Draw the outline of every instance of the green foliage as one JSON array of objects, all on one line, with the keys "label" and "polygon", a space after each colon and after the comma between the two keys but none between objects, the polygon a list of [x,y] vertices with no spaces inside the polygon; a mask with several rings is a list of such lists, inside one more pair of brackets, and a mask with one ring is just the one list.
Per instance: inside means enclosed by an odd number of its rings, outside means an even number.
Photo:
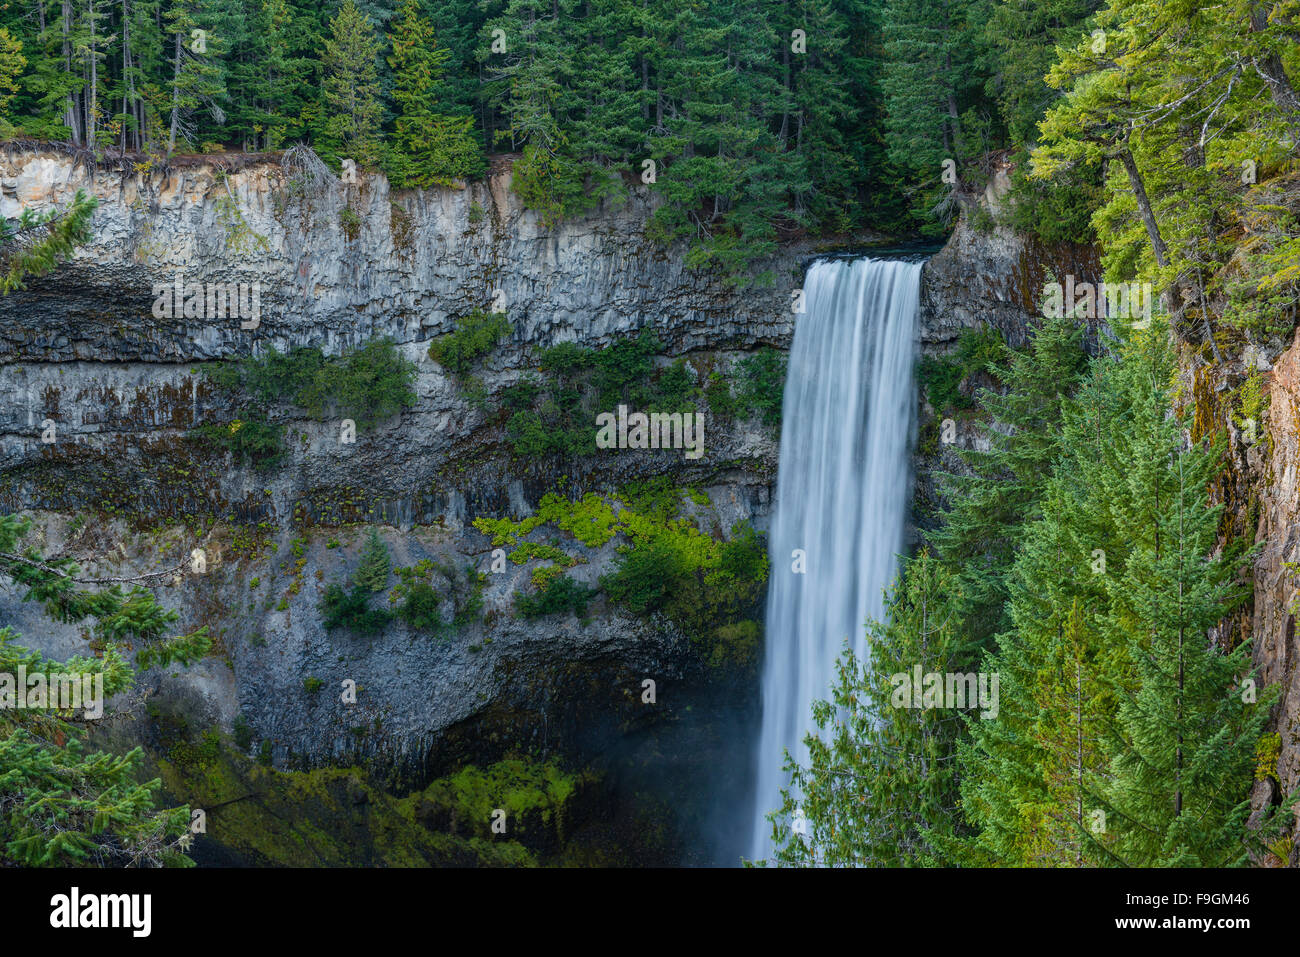
[{"label": "green foliage", "polygon": [[[897,676],[911,677],[918,664],[923,674],[961,672],[960,591],[954,576],[924,549],[905,565],[886,600],[886,621],[868,623],[869,653],[861,663],[847,647],[837,664],[837,679],[828,701],[819,701],[814,709],[817,732],[809,738],[809,764],[794,766],[781,808],[771,815],[776,861],[783,865],[858,866],[913,866],[936,863],[936,844],[959,827],[956,763],[951,758],[963,724],[958,709],[914,707],[909,685],[900,694]],[[800,808],[808,825],[802,834],[787,825]],[[965,707],[974,708],[978,702],[966,700]]]},{"label": "green foliage", "polygon": [[716,370],[709,374],[703,390],[704,397],[710,411],[715,419],[723,421],[731,421],[743,415],[743,410],[733,395],[728,379]]},{"label": "green foliage", "polygon": [[709,666],[715,669],[736,672],[752,672],[756,669],[762,645],[763,626],[755,620],[744,620],[719,626],[713,633],[712,649],[709,656]]},{"label": "green foliage", "polygon": [[663,346],[652,330],[646,328],[634,339],[621,339],[605,348],[589,349],[567,342],[542,350],[537,361],[544,379],[526,378],[502,391],[500,398],[506,419],[506,436],[515,455],[521,459],[553,454],[571,458],[596,452],[594,419],[598,412],[614,412],[621,403],[636,411],[692,412],[697,391],[684,360],[657,369],[654,358]]},{"label": "green foliage", "polygon": [[1104,200],[1104,190],[1100,175],[1095,168],[1081,167],[1062,172],[1054,181],[1047,183],[1030,175],[1030,159],[1026,153],[1016,158],[1016,167],[1012,174],[1012,191],[1010,197],[1010,225],[1022,234],[1032,234],[1046,244],[1072,243],[1087,244],[1096,243],[1096,233],[1091,218]]},{"label": "green foliage", "polygon": [[1267,402],[1267,395],[1264,390],[1262,377],[1258,371],[1251,371],[1239,390],[1239,408],[1234,415],[1234,420],[1241,428],[1250,428],[1247,423],[1253,422],[1255,431],[1263,431],[1263,415]]},{"label": "green foliage", "polygon": [[786,354],[774,348],[762,348],[739,363],[737,369],[736,405],[745,417],[757,416],[765,426],[776,429],[780,427],[786,370]]},{"label": "green foliage", "polygon": [[1249,785],[1256,744],[1275,691],[1245,703],[1239,679],[1250,672],[1247,646],[1225,653],[1208,638],[1208,631],[1244,597],[1234,578],[1243,558],[1239,547],[1216,552],[1219,507],[1209,507],[1206,488],[1219,466],[1220,448],[1183,445],[1183,422],[1169,414],[1172,354],[1162,330],[1154,329],[1126,347],[1121,361],[1102,356],[1077,397],[1066,404],[1062,443],[1036,519],[1022,531],[1009,590],[1010,630],[998,636],[998,651],[984,668],[1002,673],[1000,721],[971,726],[972,745],[961,749],[963,807],[980,834],[955,852],[959,860],[1008,864],[1093,863],[1160,866],[1223,866],[1239,864],[1275,830],[1276,820],[1248,830]]},{"label": "green foliage", "polygon": [[[966,471],[938,476],[939,489],[947,504],[943,525],[928,536],[945,564],[956,571],[967,606],[962,613],[972,649],[984,649],[992,636],[1006,626],[1007,579],[1023,524],[1036,517],[1042,493],[1054,463],[1062,456],[1061,436],[1065,403],[1082,382],[1086,359],[1082,344],[1082,329],[1067,319],[1049,319],[1036,331],[1027,349],[1014,354],[1002,375],[1006,393],[982,392],[978,394],[979,409],[990,422],[988,451],[960,451]],[[979,652],[973,650],[968,664],[976,664]]]},{"label": "green foliage", "polygon": [[[1187,423],[1171,412],[1174,353],[1167,330],[1157,324],[1085,365],[1079,330],[1067,320],[1050,320],[1005,371],[1006,392],[979,396],[991,423],[989,451],[963,453],[972,472],[945,478],[949,522],[931,537],[937,547],[910,560],[889,599],[887,621],[869,626],[870,657],[862,663],[845,656],[830,701],[817,705],[808,766],[793,766],[783,805],[772,816],[779,863],[1017,866],[1239,866],[1268,851],[1291,820],[1292,796],[1248,825],[1252,777],[1268,773],[1273,754],[1263,731],[1279,690],[1264,688],[1256,701],[1241,689],[1251,674],[1248,641],[1224,650],[1210,635],[1246,596],[1237,576],[1250,555],[1241,542],[1219,543],[1221,508],[1207,498],[1221,466],[1222,445],[1186,442]],[[891,673],[905,674],[918,663],[924,672],[978,673],[997,681],[996,717],[941,708],[908,709],[891,699]],[[806,834],[786,827],[798,807],[807,818]]]},{"label": "green foliage", "polygon": [[[268,351],[259,356],[207,367],[204,372],[215,385],[234,396],[255,400],[259,406],[281,401],[294,404],[315,420],[331,417],[352,418],[361,429],[389,418],[416,403],[417,398],[413,385],[417,370],[415,364],[405,359],[390,339],[380,339],[338,357],[326,357],[318,348],[300,347],[286,353]],[[195,438],[233,453],[237,461],[267,471],[280,464],[283,454],[283,425],[267,421],[260,412],[227,424],[204,424],[191,432]]]},{"label": "green foliage", "polygon": [[247,752],[252,744],[252,729],[244,715],[240,714],[236,716],[232,725],[233,739],[238,749],[242,752]]},{"label": "green foliage", "polygon": [[395,187],[451,186],[457,180],[482,175],[486,168],[480,145],[473,133],[473,118],[443,115],[439,110],[443,72],[451,52],[436,44],[432,23],[420,14],[420,4],[415,0],[403,0],[392,34],[392,55],[387,58],[394,75],[393,98],[397,105],[394,136],[385,157],[385,166]]},{"label": "green foliage", "polygon": [[[550,524],[591,548],[601,547],[619,535],[626,537],[613,570],[598,582],[609,598],[641,616],[666,615],[700,646],[707,660],[753,667],[758,640],[750,628],[728,628],[751,619],[765,593],[769,565],[764,545],[748,522],[736,524],[728,540],[714,538],[680,515],[683,491],[664,482],[652,482],[620,491],[623,508],[592,492],[575,502],[550,493],[542,498],[536,514],[519,520],[478,517],[473,526],[491,538],[493,546],[515,546],[512,560],[541,558],[561,562],[538,570],[533,579],[540,595],[517,595],[517,607],[530,613],[545,606],[541,601],[568,602],[571,595],[579,595],[583,607],[594,593],[562,578],[563,568],[575,560],[566,553],[555,554],[523,539]],[[559,589],[551,599],[541,597],[553,586]]]},{"label": "green foliage", "polygon": [[953,353],[943,358],[923,356],[918,367],[918,379],[926,391],[928,401],[937,413],[975,408],[975,399],[960,392],[960,387],[967,378],[977,373],[985,373],[998,378],[1007,360],[1007,350],[1004,340],[994,329],[981,328],[963,330]]},{"label": "green foliage", "polygon": [[[22,43],[11,35],[7,28],[0,27],[0,117],[8,114],[9,106],[19,89],[17,81],[27,63],[26,58],[22,56]],[[0,119],[0,136],[8,137],[13,129],[8,124],[8,120]]]},{"label": "green foliage", "polygon": [[380,538],[376,529],[372,528],[362,551],[358,568],[352,579],[356,586],[371,592],[379,592],[385,589],[391,569],[391,560],[388,548]]},{"label": "green foliage", "polygon": [[485,838],[494,837],[491,829],[497,809],[505,811],[509,833],[532,834],[549,831],[563,838],[568,806],[582,781],[578,776],[565,772],[556,761],[539,762],[512,756],[485,768],[469,765],[449,776],[434,782],[418,796],[418,803],[448,809],[451,827]]},{"label": "green foliage", "polygon": [[1254,776],[1256,781],[1264,781],[1271,778],[1280,783],[1277,765],[1281,750],[1281,735],[1276,732],[1262,735],[1256,744],[1255,753],[1255,765]]},{"label": "green foliage", "polygon": [[[400,582],[389,594],[389,603],[399,603],[395,614],[414,630],[430,633],[442,639],[450,638],[459,629],[481,618],[483,581],[471,564],[460,570],[452,566],[437,564],[430,559],[423,559],[414,566],[393,569]],[[444,600],[451,600],[453,615],[451,622],[443,621],[441,609]],[[439,589],[434,589],[431,579],[436,572],[444,582]]]},{"label": "green foliage", "polygon": [[[546,615],[571,613],[580,618],[585,617],[588,604],[597,593],[564,574],[543,575],[536,594],[520,593],[515,594],[515,605],[520,616],[526,619],[532,619]],[[556,572],[560,572],[559,566],[552,566]]]},{"label": "green foliage", "polygon": [[475,310],[456,321],[454,331],[433,340],[428,349],[429,356],[458,378],[464,378],[475,364],[492,351],[501,340],[511,332],[510,324],[503,313]]},{"label": "green foliage", "polygon": [[[87,750],[86,721],[80,714],[49,707],[0,708],[0,863],[12,866],[154,866],[187,864],[189,808],[156,809],[160,780],[140,781],[144,754],[139,747],[122,754]],[[49,617],[68,623],[88,622],[88,630],[102,646],[99,658],[79,656],[58,663],[15,643],[21,637],[8,627],[0,628],[0,674],[44,674],[51,688],[56,677],[102,682],[103,702],[133,688],[135,670],[126,658],[133,644],[137,669],[178,661],[185,665],[207,651],[206,632],[163,640],[163,630],[177,619],[176,613],[160,608],[151,592],[138,587],[124,593],[119,586],[103,584],[87,591],[69,579],[79,571],[69,558],[45,558],[33,548],[19,549],[31,524],[12,515],[0,516],[0,570],[23,590],[22,601],[40,601]]]},{"label": "green foliage", "polygon": [[769,567],[765,548],[750,525],[744,521],[732,529],[731,539],[720,542],[702,534],[690,523],[677,519],[664,520],[634,512],[620,516],[636,545],[620,554],[613,572],[601,578],[601,586],[612,600],[623,604],[637,615],[663,614],[680,626],[693,639],[712,646],[718,627],[747,618],[764,596]]},{"label": "green foliage", "polygon": [[373,26],[354,0],[345,0],[330,23],[330,36],[325,40],[322,58],[321,111],[324,118],[320,135],[321,153],[340,158],[352,158],[359,166],[372,164],[378,159],[380,150],[380,126],[382,118],[381,89],[377,68],[380,45],[373,32]]},{"label": "green foliage", "polygon": [[280,464],[283,456],[282,434],[283,426],[277,423],[270,423],[254,412],[246,419],[236,419],[227,424],[221,425],[210,423],[199,426],[191,433],[198,439],[232,454],[236,462],[241,465],[251,465],[259,471],[270,471]]},{"label": "green foliage", "polygon": [[[98,203],[97,198],[87,196],[80,189],[68,207],[38,215],[25,208],[16,223],[0,219],[0,296],[24,287],[24,280],[29,277],[40,277],[53,271],[60,262],[71,257],[76,247],[89,239],[91,219]],[[0,35],[0,95],[4,90],[3,63],[4,37]]]},{"label": "green foliage", "polygon": [[314,676],[308,676],[303,681],[304,692],[313,695],[320,691],[324,684],[323,680]]},{"label": "green foliage", "polygon": [[299,347],[287,353],[268,351],[257,357],[219,365],[204,371],[215,384],[228,391],[237,391],[265,403],[283,401],[292,402],[318,421],[332,415],[354,419],[363,428],[393,416],[416,402],[413,384],[417,371],[414,364],[403,357],[390,339],[380,339],[337,357],[328,357],[314,347]]},{"label": "green foliage", "polygon": [[415,630],[436,632],[444,628],[440,610],[441,599],[431,585],[424,581],[417,581],[410,588],[398,611],[398,617]]},{"label": "green foliage", "polygon": [[384,609],[370,607],[371,590],[355,584],[349,591],[337,584],[332,584],[327,587],[320,606],[324,628],[328,630],[341,628],[363,636],[372,636],[383,632],[391,620],[391,613]]}]

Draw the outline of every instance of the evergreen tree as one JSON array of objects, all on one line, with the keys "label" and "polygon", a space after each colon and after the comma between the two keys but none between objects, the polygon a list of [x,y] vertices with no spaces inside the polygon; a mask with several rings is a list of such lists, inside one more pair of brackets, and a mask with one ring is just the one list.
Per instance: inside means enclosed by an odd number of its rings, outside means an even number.
[{"label": "evergreen tree", "polygon": [[975,158],[982,147],[962,115],[981,98],[982,77],[975,64],[966,19],[974,0],[886,0],[883,17],[885,62],[882,84],[886,113],[886,139],[892,163],[909,177],[905,192],[915,197],[913,207],[926,216],[946,186],[941,182],[944,160],[951,160],[960,166]]},{"label": "evergreen tree", "polygon": [[331,37],[325,41],[322,93],[323,128],[321,137],[322,153],[339,158],[351,158],[361,165],[371,165],[379,158],[379,138],[382,109],[379,101],[380,87],[376,64],[379,47],[371,24],[353,0],[345,0],[337,15],[330,22]]},{"label": "evergreen tree", "polygon": [[224,18],[220,0],[177,0],[164,13],[171,65],[169,88],[167,152],[176,150],[178,139],[193,142],[197,129],[193,121],[193,114],[202,106],[207,108],[216,124],[222,124],[226,116],[220,104],[225,95],[224,74],[220,58],[228,48],[229,34],[218,29]]},{"label": "evergreen tree", "polygon": [[942,525],[928,536],[942,559],[958,576],[966,602],[963,619],[974,661],[994,633],[1006,628],[1007,580],[1023,527],[1039,515],[1038,502],[1054,464],[1062,455],[1063,405],[1081,381],[1086,359],[1081,342],[1083,329],[1070,318],[1048,319],[1035,331],[1027,349],[1013,354],[1008,369],[1001,374],[1006,392],[983,391],[978,402],[989,421],[987,450],[960,450],[959,455],[970,472],[941,475],[940,492],[949,504]]},{"label": "evergreen tree", "polygon": [[390,178],[396,187],[451,185],[455,180],[481,175],[485,167],[477,140],[472,131],[473,118],[445,116],[438,112],[440,82],[449,53],[436,45],[431,24],[420,15],[417,0],[405,0],[395,23],[392,41],[393,52],[388,61],[394,72],[394,98],[398,106],[395,135],[386,157]]},{"label": "evergreen tree", "polygon": [[11,35],[7,29],[0,27],[0,136],[7,136],[12,129],[6,116],[10,104],[19,90],[17,81],[27,63],[26,59],[22,54],[22,42]]},{"label": "evergreen tree", "polygon": [[70,206],[62,210],[39,215],[26,208],[15,224],[0,219],[0,296],[24,287],[24,279],[30,276],[40,276],[50,273],[61,261],[71,257],[75,248],[89,238],[91,218],[98,201],[79,190]]},{"label": "evergreen tree", "polygon": [[[139,781],[143,753],[138,747],[123,755],[87,750],[85,739],[91,718],[76,713],[47,698],[45,707],[0,708],[0,863],[27,866],[109,865],[124,866],[188,864],[189,810],[185,807],[157,811],[155,803],[161,780]],[[159,607],[151,592],[137,586],[124,593],[118,584],[91,583],[92,589],[83,589],[76,565],[68,558],[48,559],[21,544],[31,525],[11,514],[0,518],[0,571],[24,589],[23,600],[41,602],[51,617],[62,622],[89,622],[91,634],[105,646],[101,657],[55,662],[16,644],[20,637],[10,627],[0,627],[0,676],[9,676],[15,690],[20,667],[28,677],[40,672],[52,688],[52,678],[101,680],[104,699],[130,689],[135,671],[123,652],[133,645],[136,668],[190,663],[205,655],[210,644],[205,630],[170,639],[161,637],[178,615]]]},{"label": "evergreen tree", "polygon": [[[936,845],[941,845],[960,829],[957,801],[957,770],[953,751],[962,723],[960,711],[946,707],[947,674],[959,671],[960,631],[958,584],[925,549],[907,563],[886,602],[887,621],[868,623],[869,656],[860,663],[848,649],[837,664],[837,681],[830,701],[818,702],[814,710],[818,733],[809,737],[809,766],[790,765],[791,786],[783,791],[783,807],[773,816],[777,863],[785,865],[843,865],[904,866],[933,863]],[[913,689],[915,668],[923,674],[940,673],[937,704],[931,684]],[[961,683],[962,701],[956,707],[977,708],[978,681],[974,689]]]},{"label": "evergreen tree", "polygon": [[983,40],[989,49],[994,69],[987,82],[988,93],[996,98],[1012,144],[1018,147],[1032,146],[1038,140],[1038,124],[1058,94],[1047,85],[1045,78],[1055,63],[1056,46],[1075,47],[1088,32],[1087,21],[1100,5],[1099,0],[1001,0],[986,6],[988,13]]},{"label": "evergreen tree", "polygon": [[391,561],[388,549],[379,537],[377,531],[372,529],[362,552],[358,569],[353,578],[354,584],[359,587],[374,592],[382,591],[387,583],[391,566]]},{"label": "evergreen tree", "polygon": [[1108,818],[1117,835],[1110,852],[1125,865],[1222,867],[1247,863],[1249,853],[1273,828],[1252,832],[1247,825],[1254,753],[1277,689],[1252,702],[1242,692],[1241,678],[1251,672],[1247,643],[1225,653],[1210,640],[1208,631],[1246,597],[1233,579],[1242,561],[1230,551],[1215,553],[1221,506],[1209,507],[1207,494],[1222,448],[1186,444],[1179,419],[1169,415],[1168,385],[1174,362],[1166,337],[1155,331],[1141,334],[1130,347],[1125,385],[1133,394],[1134,423],[1128,434],[1127,469],[1115,513],[1130,535],[1132,549],[1120,572],[1107,580],[1112,597],[1107,624],[1108,640],[1125,645],[1134,668],[1134,687],[1122,694],[1114,723],[1112,779],[1105,791]]},{"label": "evergreen tree", "polygon": [[1042,517],[1025,529],[1010,582],[1010,625],[986,668],[1001,673],[1002,702],[998,722],[974,724],[961,752],[962,806],[977,835],[943,846],[950,859],[966,863],[1052,866],[1119,863],[1133,866],[1241,863],[1270,829],[1253,835],[1246,825],[1251,761],[1272,693],[1253,706],[1243,702],[1238,679],[1249,670],[1244,650],[1225,655],[1212,646],[1206,633],[1241,598],[1232,578],[1241,560],[1230,551],[1215,553],[1219,509],[1208,506],[1206,489],[1217,465],[1217,450],[1184,444],[1180,419],[1169,414],[1172,356],[1166,336],[1159,330],[1144,334],[1118,358],[1103,356],[1094,362],[1096,371],[1066,408],[1063,451],[1042,500]]}]

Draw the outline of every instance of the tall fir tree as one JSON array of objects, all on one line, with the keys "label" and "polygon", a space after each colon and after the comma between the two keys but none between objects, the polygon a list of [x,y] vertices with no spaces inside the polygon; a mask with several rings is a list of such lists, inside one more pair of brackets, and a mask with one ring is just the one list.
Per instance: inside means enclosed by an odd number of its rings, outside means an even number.
[{"label": "tall fir tree", "polygon": [[353,0],[345,0],[337,14],[330,22],[330,37],[326,39],[323,58],[321,152],[336,159],[351,158],[360,165],[373,165],[380,154],[380,126],[382,119],[379,78],[375,61],[380,48],[372,25]]},{"label": "tall fir tree", "polygon": [[1272,821],[1259,828],[1247,827],[1255,749],[1278,689],[1272,688],[1257,698],[1242,688],[1251,671],[1248,642],[1226,653],[1210,639],[1210,629],[1246,597],[1235,579],[1241,555],[1216,548],[1221,506],[1209,507],[1208,488],[1219,465],[1222,447],[1188,443],[1180,419],[1168,413],[1174,358],[1166,335],[1159,327],[1139,333],[1128,347],[1124,386],[1132,397],[1133,420],[1121,451],[1128,465],[1113,512],[1132,547],[1123,564],[1107,576],[1111,600],[1106,627],[1108,641],[1125,645],[1134,670],[1132,688],[1122,688],[1113,728],[1111,779],[1104,791],[1109,824],[1116,834],[1107,851],[1123,865],[1223,867],[1244,864],[1274,830]]},{"label": "tall fir tree", "polygon": [[942,525],[928,536],[939,556],[958,575],[966,602],[963,619],[973,661],[988,647],[991,636],[1006,627],[1007,580],[1024,525],[1038,517],[1040,499],[1054,463],[1062,456],[1063,405],[1081,382],[1087,359],[1082,346],[1083,328],[1070,318],[1046,319],[1035,332],[1026,350],[1014,353],[1002,377],[1006,392],[986,390],[979,397],[980,410],[988,417],[988,449],[961,450],[959,454],[968,471],[940,476],[940,491],[948,505]]},{"label": "tall fir tree", "polygon": [[441,97],[439,89],[449,52],[436,44],[431,23],[421,16],[417,0],[405,0],[394,23],[390,63],[394,76],[394,99],[397,105],[395,132],[385,158],[391,180],[396,187],[452,185],[454,181],[480,175],[485,167],[471,117],[446,116],[438,112]]}]

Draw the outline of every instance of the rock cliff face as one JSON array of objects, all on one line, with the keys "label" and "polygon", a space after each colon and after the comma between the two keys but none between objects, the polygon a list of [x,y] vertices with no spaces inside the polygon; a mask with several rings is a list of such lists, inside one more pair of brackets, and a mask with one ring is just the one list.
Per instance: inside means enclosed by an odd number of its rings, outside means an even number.
[{"label": "rock cliff face", "polygon": [[[1276,341],[1268,349],[1249,349],[1245,357],[1213,367],[1191,361],[1187,377],[1193,386],[1198,418],[1229,434],[1229,470],[1215,497],[1226,505],[1225,528],[1248,539],[1252,532],[1259,549],[1248,571],[1254,600],[1222,629],[1221,641],[1230,642],[1249,636],[1260,687],[1279,685],[1281,693],[1269,731],[1276,734],[1276,763],[1262,756],[1251,803],[1257,812],[1300,790],[1300,674],[1297,670],[1296,618],[1300,605],[1300,331],[1282,348]],[[1235,396],[1250,377],[1261,382],[1265,398],[1260,421],[1252,424]],[[1295,828],[1287,842],[1274,848],[1278,859],[1300,866],[1300,845],[1294,844]]]},{"label": "rock cliff face", "polygon": [[[67,201],[80,188],[99,197],[93,240],[79,251],[72,267],[5,301],[1,356],[9,360],[190,362],[248,352],[255,341],[280,347],[312,343],[331,350],[386,335],[401,343],[426,342],[475,306],[501,305],[512,319],[515,346],[566,341],[598,344],[650,324],[663,332],[670,350],[788,338],[791,331],[790,290],[797,285],[808,249],[790,248],[768,265],[776,282],[769,288],[739,292],[683,264],[683,257],[653,244],[642,235],[650,199],[634,187],[623,204],[547,230],[511,191],[508,163],[466,189],[392,193],[381,175],[311,187],[273,162],[254,162],[227,173],[213,163],[145,173],[96,170],[59,155],[16,154],[0,161],[0,216]],[[250,331],[236,321],[153,318],[154,283],[172,284],[180,274],[187,283],[260,283],[260,325]]]}]

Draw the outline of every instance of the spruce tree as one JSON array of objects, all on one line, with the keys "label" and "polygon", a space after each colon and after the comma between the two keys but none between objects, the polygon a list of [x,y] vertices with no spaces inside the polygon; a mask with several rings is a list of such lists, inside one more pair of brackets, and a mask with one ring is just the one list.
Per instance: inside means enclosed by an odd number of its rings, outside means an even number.
[{"label": "spruce tree", "polygon": [[379,537],[376,530],[372,529],[361,554],[358,569],[353,578],[354,584],[371,592],[378,592],[383,590],[387,583],[391,566],[391,560],[387,547]]},{"label": "spruce tree", "polygon": [[168,36],[167,54],[172,64],[167,93],[168,131],[167,152],[175,151],[178,140],[195,141],[197,129],[193,114],[204,106],[216,124],[224,123],[225,74],[221,58],[229,52],[232,39],[228,10],[220,0],[175,0],[163,15]]},{"label": "spruce tree", "polygon": [[942,560],[958,574],[966,604],[963,619],[973,661],[987,648],[992,635],[1006,627],[1007,579],[1023,526],[1039,516],[1038,502],[1054,464],[1062,455],[1063,404],[1078,386],[1087,360],[1081,342],[1083,329],[1071,319],[1046,319],[1035,332],[1027,349],[1013,354],[1008,370],[1001,374],[1007,390],[1003,393],[985,390],[979,397],[980,410],[987,416],[989,450],[960,450],[959,455],[970,472],[940,475],[940,491],[948,505],[942,525],[928,535]]},{"label": "spruce tree", "polygon": [[29,277],[38,277],[49,273],[62,261],[71,257],[76,247],[87,240],[90,234],[90,222],[98,200],[79,190],[68,208],[39,215],[26,208],[14,225],[0,219],[0,296],[24,287],[24,280]]},{"label": "spruce tree", "polygon": [[1161,330],[1140,333],[1128,348],[1125,385],[1133,397],[1134,423],[1126,438],[1128,468],[1116,514],[1134,547],[1109,584],[1112,595],[1107,638],[1125,644],[1134,669],[1134,687],[1123,689],[1114,723],[1112,780],[1104,791],[1115,840],[1110,850],[1117,862],[1126,865],[1219,867],[1243,864],[1265,834],[1247,829],[1254,753],[1277,689],[1251,700],[1241,681],[1251,673],[1248,642],[1226,652],[1210,641],[1209,630],[1245,598],[1234,578],[1242,560],[1230,551],[1215,551],[1221,506],[1209,507],[1207,490],[1219,465],[1221,447],[1187,443],[1179,419],[1168,414],[1173,355]]}]

